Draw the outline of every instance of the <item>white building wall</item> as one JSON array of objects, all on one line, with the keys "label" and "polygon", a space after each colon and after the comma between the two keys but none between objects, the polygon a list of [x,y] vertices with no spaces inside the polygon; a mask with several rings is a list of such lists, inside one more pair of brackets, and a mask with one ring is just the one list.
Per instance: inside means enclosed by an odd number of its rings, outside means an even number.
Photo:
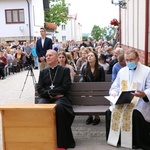
[{"label": "white building wall", "polygon": [[[128,13],[129,11],[128,16],[128,26],[129,24],[128,33],[129,31],[128,36],[128,40],[129,46],[133,47],[131,46],[135,45],[133,43],[134,39],[133,36],[134,38],[133,25],[134,16],[133,13],[133,4],[129,4],[128,11],[129,9]],[[128,2],[133,3],[133,1],[130,1]]]},{"label": "white building wall", "polygon": [[57,28],[58,33],[55,33],[54,35],[58,40],[59,42],[63,42],[62,39],[63,36],[66,36],[66,40],[70,40],[71,38],[71,31],[72,31],[71,27],[71,23],[69,20],[68,22],[65,26],[65,30],[62,30],[62,25],[65,25],[63,24],[62,24],[58,27]]},{"label": "white building wall", "polygon": [[[148,31],[149,35],[148,33],[148,39],[150,39],[150,9],[149,11],[149,27]],[[148,47],[149,45],[148,50],[150,53],[150,40],[148,40]],[[149,9],[150,7],[150,2],[149,4]]]},{"label": "white building wall", "polygon": [[122,44],[139,49],[144,50],[145,40],[145,6],[145,1],[141,0],[130,0],[126,0],[127,4],[127,10],[121,9],[121,17],[122,21],[121,21],[122,39]]},{"label": "white building wall", "polygon": [[58,33],[55,33],[54,35],[58,40],[59,42],[63,42],[62,40],[62,36],[66,36],[66,40],[70,40],[81,41],[82,39],[82,31],[81,29],[82,27],[78,25],[77,20],[73,19],[70,19],[65,26],[66,26],[65,30],[62,30],[61,25],[58,27],[57,28]]},{"label": "white building wall", "polygon": [[122,44],[127,45],[128,43],[127,39],[128,35],[127,31],[126,33],[127,29],[127,13],[123,11],[127,11],[126,10],[122,10],[121,14],[122,12],[121,16],[122,14],[121,19],[122,17],[121,23],[122,37],[121,36],[122,40]]},{"label": "white building wall", "polygon": [[139,0],[139,23],[138,21],[139,27],[139,31],[138,29],[139,34],[138,39],[139,37],[139,49],[144,50],[145,42],[145,15],[146,17],[145,10],[145,2],[147,1],[143,0],[145,1],[141,0]]},{"label": "white building wall", "polygon": [[[5,37],[14,36],[12,37],[19,36],[23,36],[27,34],[28,34],[28,18],[25,10],[25,23],[21,24],[6,24],[5,15],[5,9],[22,9],[22,8],[27,10],[27,5],[26,1],[22,0],[12,0],[14,1],[8,0],[1,0],[0,3],[0,15],[1,13],[0,18],[1,18],[0,25],[2,33],[1,31],[0,33],[0,37]],[[20,31],[20,27],[24,28],[23,29],[23,32]]]},{"label": "white building wall", "polygon": [[138,3],[133,3],[133,12],[134,16],[133,23],[133,28],[134,38],[133,36],[134,40],[133,42],[134,44],[133,48],[134,47],[138,49],[139,47],[139,38],[136,37],[139,37],[138,28],[139,30],[139,19],[138,15],[139,17],[138,12]]},{"label": "white building wall", "polygon": [[43,4],[43,0],[32,0],[32,6],[31,4],[32,9],[31,7],[32,12],[31,13],[33,17],[31,21],[32,22],[32,26],[33,28],[32,27],[33,33],[33,34],[35,37],[39,37],[40,35],[40,28],[43,27],[44,27],[44,15]]},{"label": "white building wall", "polygon": [[[29,21],[28,8],[28,4],[26,0],[1,0],[0,3],[0,25],[2,33],[1,31],[0,33],[0,37],[5,37],[5,41],[7,41],[11,39],[11,37],[15,38],[16,36],[16,40],[29,40],[30,33],[29,32]],[[40,27],[43,27],[44,23],[44,16],[43,5],[43,1],[41,0],[31,0],[29,1],[30,7],[30,11],[31,35],[33,37],[39,36],[40,35],[39,30]],[[6,24],[5,15],[5,9],[24,9],[24,11],[25,23],[13,24]],[[20,28],[24,29],[21,32]]]},{"label": "white building wall", "polygon": [[[8,41],[16,39],[17,40],[29,40],[30,37],[30,35],[32,39],[31,40],[35,37],[39,37],[40,35],[40,27],[43,27],[44,25],[44,15],[43,4],[43,0],[29,0],[30,8],[30,26],[31,30],[29,30],[29,19],[28,8],[28,4],[26,0],[0,0],[0,26],[1,28],[0,37],[5,38],[5,41]],[[59,33],[53,35],[53,33],[50,34],[49,37],[56,36],[56,39],[57,37],[59,41],[62,41],[62,36],[66,36],[66,40],[70,40],[75,39],[73,40],[78,41],[82,39],[82,33],[81,26],[78,26],[78,22],[77,19],[72,18],[66,25],[66,30],[61,30],[61,26],[57,28],[57,30]],[[25,21],[25,23],[13,24],[6,24],[5,17],[5,9],[24,9]],[[20,28],[24,29],[21,32]]]}]

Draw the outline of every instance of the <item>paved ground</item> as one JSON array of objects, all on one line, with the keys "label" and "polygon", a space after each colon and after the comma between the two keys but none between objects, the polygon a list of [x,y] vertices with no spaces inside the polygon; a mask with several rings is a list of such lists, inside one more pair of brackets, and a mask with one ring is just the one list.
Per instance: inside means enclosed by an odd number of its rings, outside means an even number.
[{"label": "paved ground", "polygon": [[[22,104],[31,103],[29,104],[34,103],[34,93],[33,78],[28,71],[21,71],[23,72],[12,74],[7,76],[5,80],[0,80],[0,105],[7,104],[21,103]],[[116,148],[111,146],[106,143],[105,138],[105,121],[104,117],[101,117],[101,122],[98,126],[86,125],[85,122],[87,116],[77,116],[74,121],[72,128],[73,133],[76,143],[76,147],[73,149],[67,149],[70,150],[118,150],[116,149],[123,150],[128,150],[124,148]],[[2,146],[1,125],[0,126],[0,150],[2,150]],[[34,76],[37,81],[39,72],[38,70],[34,70]],[[0,121],[1,123],[1,118]]]}]

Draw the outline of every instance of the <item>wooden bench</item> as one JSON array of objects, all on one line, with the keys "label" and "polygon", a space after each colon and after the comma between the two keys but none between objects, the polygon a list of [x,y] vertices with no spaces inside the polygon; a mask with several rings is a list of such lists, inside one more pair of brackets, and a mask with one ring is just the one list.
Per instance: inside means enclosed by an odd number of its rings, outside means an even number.
[{"label": "wooden bench", "polygon": [[74,81],[72,82],[79,82],[82,76],[80,75],[75,75],[74,77]]},{"label": "wooden bench", "polygon": [[110,105],[109,101],[104,98],[104,96],[109,95],[109,90],[112,83],[110,82],[76,82],[72,84],[70,92],[70,96],[73,107],[73,109],[75,113],[75,115],[89,115],[91,114],[105,115],[105,113],[108,109]]},{"label": "wooden bench", "polygon": [[[70,93],[70,97],[73,107],[73,109],[75,113],[75,115],[88,115],[93,114],[104,115],[106,111],[109,107],[110,105],[109,101],[104,98],[104,96],[108,96],[109,94],[109,90],[112,83],[110,82],[73,82],[71,88]],[[37,93],[35,93],[35,103],[37,103],[38,99],[39,98]]]},{"label": "wooden bench", "polygon": [[56,150],[57,146],[56,122],[55,113],[55,104],[47,104],[49,105],[40,104],[34,105],[36,104],[15,104],[13,105],[6,105],[0,106],[0,110],[2,118],[2,134],[3,150],[9,149],[14,150],[47,150],[49,149]]}]

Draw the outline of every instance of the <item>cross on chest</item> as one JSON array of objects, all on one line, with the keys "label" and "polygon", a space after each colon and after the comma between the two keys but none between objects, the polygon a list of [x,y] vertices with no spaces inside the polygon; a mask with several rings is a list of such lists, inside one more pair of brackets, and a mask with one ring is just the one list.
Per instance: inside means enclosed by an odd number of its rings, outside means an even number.
[{"label": "cross on chest", "polygon": [[52,83],[50,86],[51,90],[52,89],[55,87]]}]

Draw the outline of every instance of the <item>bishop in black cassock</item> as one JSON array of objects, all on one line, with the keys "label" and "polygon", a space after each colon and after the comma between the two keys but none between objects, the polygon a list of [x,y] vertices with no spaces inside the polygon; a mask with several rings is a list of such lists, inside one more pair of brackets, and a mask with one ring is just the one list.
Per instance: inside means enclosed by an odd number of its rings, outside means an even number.
[{"label": "bishop in black cassock", "polygon": [[40,71],[39,79],[38,83],[37,90],[41,98],[39,100],[39,104],[48,103],[53,103],[57,104],[56,109],[56,115],[57,135],[57,143],[59,148],[74,148],[75,146],[75,142],[72,134],[71,127],[72,124],[75,116],[72,107],[71,102],[69,98],[68,92],[71,86],[71,81],[70,72],[69,68],[64,67],[57,64],[57,54],[56,52],[52,50],[48,50],[46,55],[46,59],[50,67],[44,69]]}]

